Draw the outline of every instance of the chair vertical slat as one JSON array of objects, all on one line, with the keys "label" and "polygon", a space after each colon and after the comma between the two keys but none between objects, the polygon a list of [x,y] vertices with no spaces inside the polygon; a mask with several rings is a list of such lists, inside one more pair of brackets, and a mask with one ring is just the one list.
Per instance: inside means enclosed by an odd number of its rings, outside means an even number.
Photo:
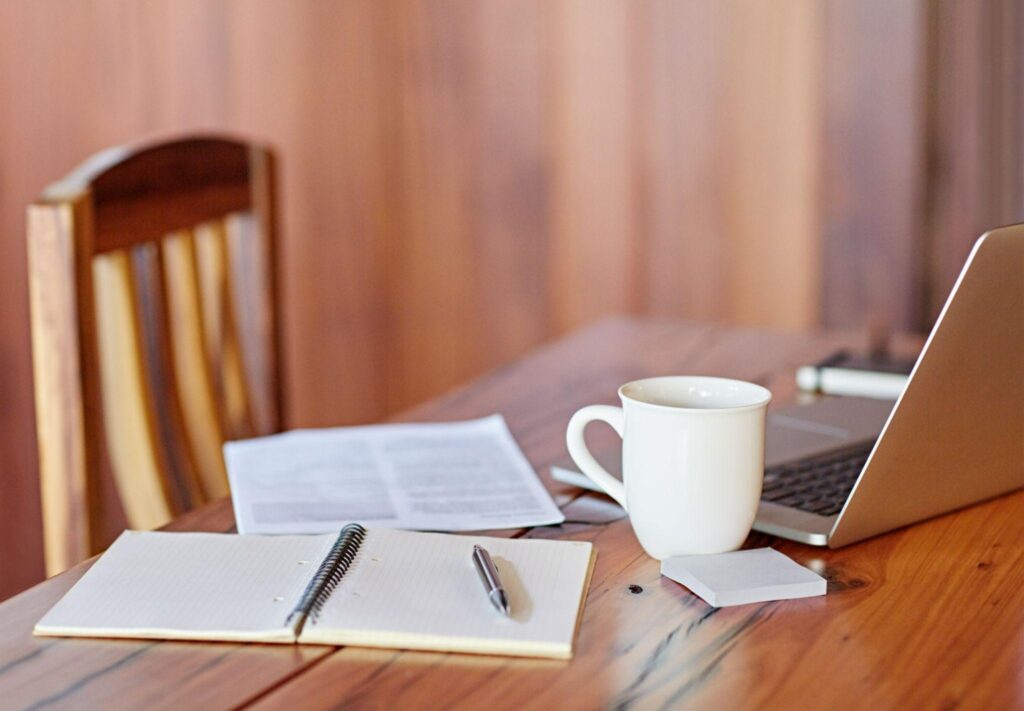
[{"label": "chair vertical slat", "polygon": [[140,340],[134,281],[129,255],[124,250],[95,255],[92,263],[104,426],[107,433],[106,443],[113,473],[129,524],[134,528],[148,529],[162,526],[172,518],[165,476],[157,456],[157,441]]},{"label": "chair vertical slat", "polygon": [[191,231],[180,231],[165,238],[162,243],[164,275],[172,349],[178,396],[183,410],[186,432],[194,455],[202,491],[208,501],[229,493],[221,449],[224,438],[216,404],[216,398],[205,343],[195,245]]},{"label": "chair vertical slat", "polygon": [[173,356],[173,339],[170,330],[170,317],[164,285],[162,257],[158,243],[150,242],[137,245],[131,249],[132,265],[135,282],[141,341],[144,348],[143,364],[153,404],[152,411],[159,444],[156,453],[162,468],[168,475],[166,487],[171,496],[170,504],[175,513],[185,512],[207,500],[201,489],[193,451],[187,432],[177,387],[178,375]]},{"label": "chair vertical slat", "polygon": [[238,338],[238,326],[235,322],[226,232],[223,221],[204,223],[196,229],[196,243],[202,301],[203,322],[208,360],[216,367],[214,384],[217,392],[223,430],[227,439],[240,439],[253,436],[254,432],[249,411],[241,349]]}]

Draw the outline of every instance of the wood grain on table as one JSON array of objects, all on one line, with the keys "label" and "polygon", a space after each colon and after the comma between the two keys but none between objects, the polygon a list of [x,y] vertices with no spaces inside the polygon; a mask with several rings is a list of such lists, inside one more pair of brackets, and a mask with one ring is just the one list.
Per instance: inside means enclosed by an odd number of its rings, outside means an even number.
[{"label": "wood grain on table", "polygon": [[[829,707],[1013,707],[1024,703],[1024,493],[1014,494],[839,550],[813,548],[754,533],[747,546],[771,545],[829,578],[828,596],[715,609],[659,575],[659,564],[642,553],[626,520],[600,498],[550,481],[547,466],[567,463],[563,430],[574,409],[593,402],[614,402],[617,385],[644,375],[673,373],[714,374],[753,380],[772,388],[776,405],[793,399],[792,370],[857,339],[841,335],[800,335],[672,322],[624,319],[600,324],[401,416],[405,420],[449,420],[502,412],[521,446],[567,514],[566,525],[495,534],[592,540],[599,554],[572,662],[349,648],[32,638],[31,626],[86,570],[85,563],[0,605],[0,708],[127,707],[390,708],[524,708],[808,706]],[[229,501],[220,501],[175,521],[169,529],[231,531],[233,519]],[[610,431],[587,432],[599,457],[614,458],[618,445]]]}]

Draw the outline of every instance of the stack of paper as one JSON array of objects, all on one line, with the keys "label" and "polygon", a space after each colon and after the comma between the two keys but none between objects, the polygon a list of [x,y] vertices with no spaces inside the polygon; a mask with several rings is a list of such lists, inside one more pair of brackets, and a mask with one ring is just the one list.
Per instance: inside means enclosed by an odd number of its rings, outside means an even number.
[{"label": "stack of paper", "polygon": [[225,444],[224,449],[238,531],[244,534],[326,533],[355,521],[377,527],[445,531],[467,531],[558,524],[565,520],[511,435],[502,416],[496,415],[482,419],[457,423],[397,424],[315,430],[297,430],[279,435]]},{"label": "stack of paper", "polygon": [[730,606],[758,602],[826,595],[826,580],[771,547],[709,555],[680,556],[663,560],[661,570],[662,574],[684,585],[714,607]]}]

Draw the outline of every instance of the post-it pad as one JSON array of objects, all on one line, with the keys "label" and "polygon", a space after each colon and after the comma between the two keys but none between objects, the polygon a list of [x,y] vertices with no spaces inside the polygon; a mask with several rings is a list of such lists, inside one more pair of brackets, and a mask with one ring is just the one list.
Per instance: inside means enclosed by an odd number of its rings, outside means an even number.
[{"label": "post-it pad", "polygon": [[826,580],[771,547],[707,555],[694,555],[673,557],[662,561],[661,574],[682,584],[714,607],[731,606],[758,602],[826,595]]}]

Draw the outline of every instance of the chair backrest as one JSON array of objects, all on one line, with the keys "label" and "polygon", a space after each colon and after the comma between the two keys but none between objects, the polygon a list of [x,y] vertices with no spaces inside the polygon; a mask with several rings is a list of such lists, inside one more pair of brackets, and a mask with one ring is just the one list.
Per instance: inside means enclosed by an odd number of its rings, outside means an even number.
[{"label": "chair backrest", "polygon": [[221,448],[222,441],[278,431],[281,417],[277,320],[273,159],[268,149],[222,138],[198,137],[144,146],[112,149],[98,154],[46,190],[28,210],[28,250],[35,395],[47,572],[53,574],[103,549],[121,527],[154,528],[192,507],[228,493]]}]

